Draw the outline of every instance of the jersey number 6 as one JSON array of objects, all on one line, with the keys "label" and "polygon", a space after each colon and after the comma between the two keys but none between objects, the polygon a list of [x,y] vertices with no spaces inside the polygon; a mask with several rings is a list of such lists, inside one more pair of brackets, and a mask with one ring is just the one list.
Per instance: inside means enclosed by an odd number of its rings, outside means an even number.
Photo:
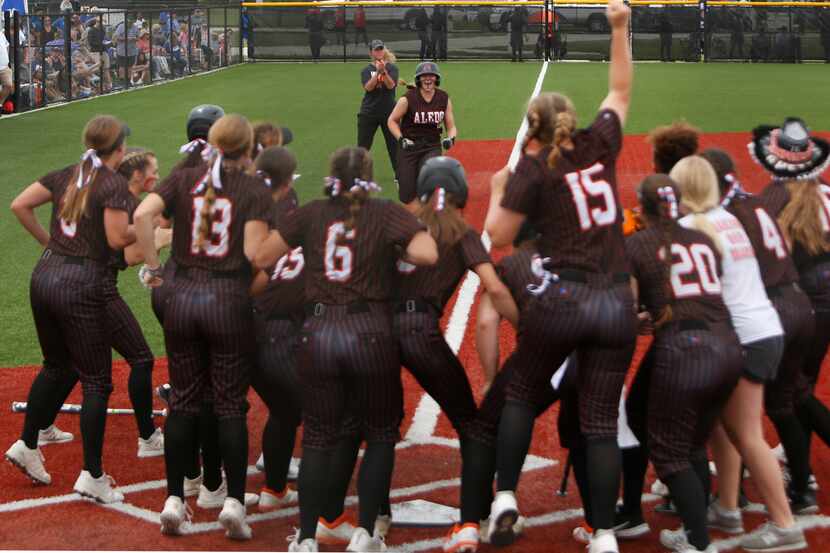
[{"label": "jersey number 6", "polygon": [[352,241],[355,237],[355,230],[346,231],[343,221],[333,222],[328,228],[325,247],[325,255],[324,260],[326,277],[329,281],[336,282],[347,282],[351,276],[353,264],[353,253],[350,246],[339,244],[342,238]]}]

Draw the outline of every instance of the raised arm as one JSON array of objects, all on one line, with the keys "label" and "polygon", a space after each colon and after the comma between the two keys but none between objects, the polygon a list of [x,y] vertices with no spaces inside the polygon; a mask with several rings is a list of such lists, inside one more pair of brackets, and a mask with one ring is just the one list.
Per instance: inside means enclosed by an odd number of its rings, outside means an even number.
[{"label": "raised arm", "polygon": [[407,111],[408,107],[408,101],[405,97],[401,97],[397,102],[387,121],[387,125],[390,131],[396,140],[400,140],[402,133],[400,129],[400,123]]},{"label": "raised arm", "polygon": [[609,109],[616,112],[622,124],[625,122],[629,106],[633,79],[633,67],[628,40],[628,24],[630,16],[630,8],[620,0],[610,0],[607,7],[606,13],[611,29],[611,61],[609,71],[609,92],[601,105],[601,109]]},{"label": "raised arm", "polygon": [[34,182],[21,192],[13,201],[10,207],[12,211],[24,228],[43,246],[47,246],[49,239],[49,234],[45,228],[41,225],[36,216],[34,209],[52,200],[52,192],[39,182]]}]

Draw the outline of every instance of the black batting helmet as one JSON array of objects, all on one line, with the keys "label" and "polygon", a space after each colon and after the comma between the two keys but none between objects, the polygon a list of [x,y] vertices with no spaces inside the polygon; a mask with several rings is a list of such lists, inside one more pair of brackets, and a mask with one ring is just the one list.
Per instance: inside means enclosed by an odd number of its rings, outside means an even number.
[{"label": "black batting helmet", "polygon": [[436,76],[436,86],[440,86],[441,76],[439,68],[437,64],[433,62],[420,62],[416,68],[415,75],[415,82],[417,87],[420,87],[420,78],[421,76],[430,74]]},{"label": "black batting helmet", "polygon": [[457,208],[465,208],[468,196],[468,186],[465,172],[460,162],[453,158],[445,156],[429,158],[423,165],[418,176],[416,188],[417,194],[422,202],[426,202],[435,189],[442,188],[451,195]]},{"label": "black batting helmet", "polygon": [[194,107],[190,112],[187,119],[186,128],[188,140],[194,140],[198,138],[207,139],[208,132],[213,123],[225,115],[224,109],[217,105],[208,104],[205,104]]}]

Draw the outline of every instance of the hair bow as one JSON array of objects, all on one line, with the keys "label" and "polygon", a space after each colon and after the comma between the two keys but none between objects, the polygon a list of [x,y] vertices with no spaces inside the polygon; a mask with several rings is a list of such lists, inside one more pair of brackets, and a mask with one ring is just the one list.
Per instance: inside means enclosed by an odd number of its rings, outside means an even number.
[{"label": "hair bow", "polygon": [[657,191],[658,195],[662,200],[667,202],[669,207],[669,215],[671,219],[677,219],[678,215],[678,205],[674,190],[671,186],[665,186],[659,188]]},{"label": "hair bow", "polygon": [[[99,169],[104,165],[94,149],[88,149],[81,157],[81,163],[76,184],[77,189],[81,189],[88,184],[91,176],[95,169]],[[83,168],[86,161],[91,161],[93,170],[84,178]]]}]

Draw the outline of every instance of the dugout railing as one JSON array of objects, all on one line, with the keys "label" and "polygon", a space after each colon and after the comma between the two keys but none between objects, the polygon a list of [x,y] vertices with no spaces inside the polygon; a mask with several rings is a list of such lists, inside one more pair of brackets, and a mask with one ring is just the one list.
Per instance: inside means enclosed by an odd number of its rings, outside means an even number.
[{"label": "dugout railing", "polygon": [[59,102],[66,102],[152,84],[239,63],[245,58],[239,47],[240,11],[239,6],[162,9],[156,8],[119,11],[110,10],[83,11],[72,13],[49,13],[39,12],[27,15],[11,12],[4,13],[4,29],[10,42],[9,55],[15,89],[13,100],[15,111],[26,111]]},{"label": "dugout railing", "polygon": [[[513,46],[520,40],[524,59],[579,60],[604,60],[608,58],[609,32],[603,4],[582,0],[571,1],[418,2],[389,0],[385,1],[273,2],[242,2],[245,30],[249,60],[366,60],[368,41],[381,38],[400,59],[479,59],[510,60],[516,55]],[[635,60],[793,62],[830,60],[830,2],[744,2],[671,0],[660,3],[633,0],[630,34],[633,55]],[[524,16],[514,16],[517,9],[524,9]],[[521,32],[514,30],[516,22]]]}]

